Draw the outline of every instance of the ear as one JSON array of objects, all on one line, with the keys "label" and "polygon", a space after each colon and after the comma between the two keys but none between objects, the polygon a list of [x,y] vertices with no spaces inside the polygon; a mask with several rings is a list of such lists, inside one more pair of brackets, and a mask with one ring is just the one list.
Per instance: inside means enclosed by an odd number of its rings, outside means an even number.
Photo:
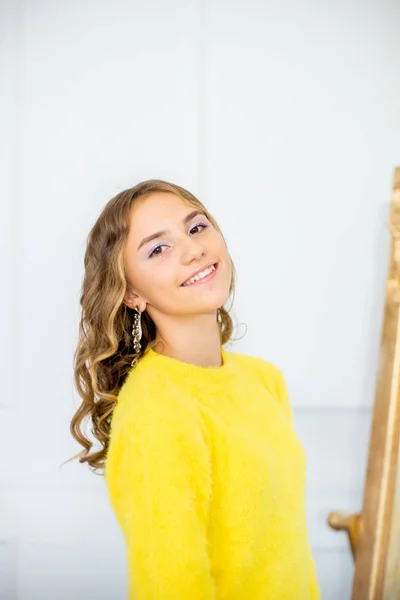
[{"label": "ear", "polygon": [[142,312],[144,312],[146,306],[146,302],[144,300],[140,295],[133,291],[127,290],[125,294],[123,302],[129,307],[133,309],[134,307]]}]

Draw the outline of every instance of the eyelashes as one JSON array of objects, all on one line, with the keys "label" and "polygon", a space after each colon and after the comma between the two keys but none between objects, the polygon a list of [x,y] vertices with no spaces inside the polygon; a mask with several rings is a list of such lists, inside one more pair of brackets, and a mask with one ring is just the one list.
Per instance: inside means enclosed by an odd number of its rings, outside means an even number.
[{"label": "eyelashes", "polygon": [[202,230],[208,226],[206,223],[199,223],[195,225],[189,230],[191,231],[197,227],[201,227],[203,228]]},{"label": "eyelashes", "polygon": [[[155,252],[159,249],[166,245],[167,244],[160,244],[156,246],[150,251],[150,252],[148,256],[150,258],[163,254],[163,252]],[[196,228],[200,227],[202,228],[200,232],[197,233],[200,233],[209,226],[208,225],[208,224],[201,222],[191,227],[189,231],[191,231]]]}]

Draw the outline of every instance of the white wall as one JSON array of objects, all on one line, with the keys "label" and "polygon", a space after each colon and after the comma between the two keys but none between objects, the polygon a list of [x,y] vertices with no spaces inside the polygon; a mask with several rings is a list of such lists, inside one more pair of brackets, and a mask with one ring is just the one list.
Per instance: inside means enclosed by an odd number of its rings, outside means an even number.
[{"label": "white wall", "polygon": [[79,401],[72,384],[72,354],[76,344],[79,293],[85,237],[102,207],[115,193],[144,179],[160,177],[183,185],[198,195],[222,225],[239,274],[234,315],[247,326],[247,334],[231,349],[271,359],[285,372],[295,412],[295,423],[308,455],[308,503],[310,535],[324,600],[349,599],[353,569],[346,537],[327,528],[326,519],[330,510],[358,511],[361,504],[377,365],[389,244],[387,225],[393,167],[400,162],[400,5],[394,0],[312,2],[244,0],[128,1],[1,0],[0,9],[0,129],[1,200],[0,231],[2,264],[1,313],[2,423],[0,484],[0,544],[0,599],[31,600],[79,600],[121,598],[126,594],[124,543],[109,505],[103,481],[77,463],[58,469],[61,462],[79,450],[69,436],[69,421]]}]

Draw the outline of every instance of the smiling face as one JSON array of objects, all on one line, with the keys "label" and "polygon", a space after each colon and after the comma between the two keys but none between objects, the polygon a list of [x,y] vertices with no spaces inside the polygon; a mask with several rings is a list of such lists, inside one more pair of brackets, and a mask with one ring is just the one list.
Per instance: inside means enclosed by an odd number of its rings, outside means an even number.
[{"label": "smiling face", "polygon": [[190,205],[175,194],[168,192],[152,192],[150,195],[137,199],[131,210],[129,233],[124,255],[124,266],[129,284],[125,300],[128,306],[137,308],[142,312],[146,309],[156,325],[163,315],[174,316],[190,316],[211,313],[224,304],[228,298],[232,275],[232,267],[230,257],[222,236],[207,218],[202,208]]}]

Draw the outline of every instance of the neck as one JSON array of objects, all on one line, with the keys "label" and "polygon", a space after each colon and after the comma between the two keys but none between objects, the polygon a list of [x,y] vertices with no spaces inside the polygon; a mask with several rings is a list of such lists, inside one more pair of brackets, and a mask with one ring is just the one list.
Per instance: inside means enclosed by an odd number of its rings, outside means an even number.
[{"label": "neck", "polygon": [[221,356],[221,344],[220,327],[217,321],[215,312],[210,314],[182,317],[163,315],[161,324],[157,324],[156,343],[154,347],[155,352],[184,362],[203,367],[218,367],[222,365]]}]

